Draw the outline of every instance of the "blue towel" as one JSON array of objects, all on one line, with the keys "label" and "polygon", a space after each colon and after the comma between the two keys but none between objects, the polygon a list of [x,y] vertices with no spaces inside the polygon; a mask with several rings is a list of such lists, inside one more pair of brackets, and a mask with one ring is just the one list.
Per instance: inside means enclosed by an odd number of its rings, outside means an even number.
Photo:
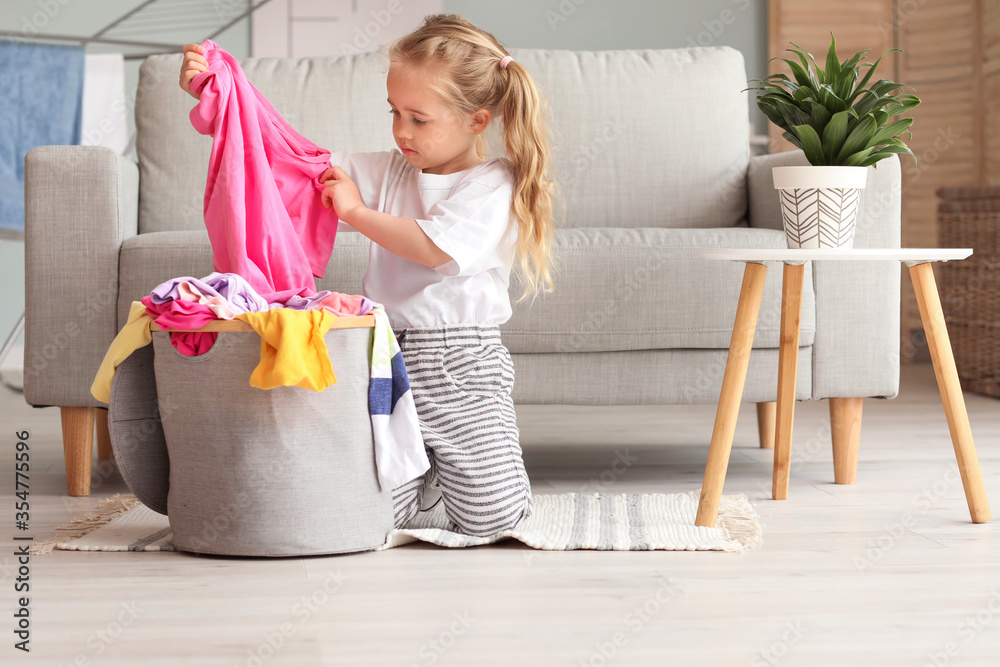
[{"label": "blue towel", "polygon": [[83,47],[47,45],[15,40],[0,41],[0,129],[0,228],[24,231],[24,157],[28,150],[41,145],[71,145],[80,143],[84,70],[84,51]]}]

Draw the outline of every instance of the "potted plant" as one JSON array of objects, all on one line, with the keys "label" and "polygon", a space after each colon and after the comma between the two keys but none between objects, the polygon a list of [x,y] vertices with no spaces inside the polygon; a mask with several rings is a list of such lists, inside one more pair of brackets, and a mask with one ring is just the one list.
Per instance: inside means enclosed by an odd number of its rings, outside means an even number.
[{"label": "potted plant", "polygon": [[[865,186],[868,167],[893,154],[906,154],[916,158],[900,137],[912,124],[913,118],[891,119],[918,106],[921,100],[911,94],[893,94],[908,86],[883,79],[869,85],[882,58],[896,49],[887,50],[875,63],[860,62],[870,49],[863,50],[844,62],[838,60],[835,38],[832,34],[824,70],[820,69],[812,55],[793,43],[791,50],[799,60],[781,58],[790,68],[794,79],[780,73],[749,81],[760,85],[749,89],[757,91],[757,104],[766,117],[783,131],[783,136],[803,151],[811,166],[773,168],[774,185],[780,194],[783,221],[789,248],[852,247],[860,190]],[[868,66],[863,76],[860,68]]]}]

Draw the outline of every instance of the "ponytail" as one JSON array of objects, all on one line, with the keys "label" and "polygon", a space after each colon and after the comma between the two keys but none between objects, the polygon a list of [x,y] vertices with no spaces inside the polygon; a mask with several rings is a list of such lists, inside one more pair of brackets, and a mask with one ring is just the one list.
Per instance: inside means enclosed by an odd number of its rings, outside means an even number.
[{"label": "ponytail", "polygon": [[552,195],[553,185],[548,176],[550,165],[550,150],[546,133],[544,106],[539,93],[529,73],[514,60],[506,65],[508,83],[499,107],[503,122],[503,137],[507,163],[514,177],[514,191],[511,207],[512,214],[518,225],[517,255],[525,289],[520,298],[535,295],[542,290],[551,292],[554,288],[549,267],[554,233]]},{"label": "ponytail", "polygon": [[[420,28],[392,43],[388,50],[391,66],[401,63],[440,64],[443,74],[434,89],[459,113],[471,114],[483,108],[501,119],[506,164],[512,176],[514,188],[511,204],[511,214],[518,227],[516,249],[519,271],[525,288],[519,300],[553,289],[550,265],[554,232],[553,209],[553,184],[549,177],[550,153],[545,116],[545,104],[529,72],[514,60],[494,37],[455,15],[428,16]],[[484,139],[481,135],[477,150],[485,158]]]}]

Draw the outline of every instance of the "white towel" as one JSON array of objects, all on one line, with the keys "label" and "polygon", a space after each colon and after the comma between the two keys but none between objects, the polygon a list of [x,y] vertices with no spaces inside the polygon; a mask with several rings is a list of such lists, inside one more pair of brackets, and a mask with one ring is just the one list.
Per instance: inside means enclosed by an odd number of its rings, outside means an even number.
[{"label": "white towel", "polygon": [[113,53],[109,54],[86,54],[83,93],[81,145],[105,146],[121,154],[125,152],[129,143],[125,89],[124,63],[122,54]]},{"label": "white towel", "polygon": [[378,477],[382,491],[389,491],[425,473],[431,467],[425,451],[415,406],[402,354],[383,307],[377,306],[370,312],[376,317],[371,354],[371,372],[369,400]]}]

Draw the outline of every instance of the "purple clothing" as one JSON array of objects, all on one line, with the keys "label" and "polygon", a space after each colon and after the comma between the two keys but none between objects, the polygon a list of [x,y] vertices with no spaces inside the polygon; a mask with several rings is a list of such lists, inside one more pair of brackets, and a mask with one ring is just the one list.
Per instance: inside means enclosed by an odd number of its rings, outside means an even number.
[{"label": "purple clothing", "polygon": [[283,304],[272,304],[272,308],[280,306],[297,310],[324,309],[338,316],[367,315],[376,304],[362,295],[348,295],[325,290],[309,297],[292,296]]},{"label": "purple clothing", "polygon": [[151,301],[155,304],[163,304],[169,301],[180,300],[179,285],[183,282],[189,283],[206,296],[224,298],[236,312],[256,312],[269,310],[269,304],[238,274],[214,272],[200,280],[190,277],[178,277],[164,282],[154,288],[149,295]]},{"label": "purple clothing", "polygon": [[157,286],[150,292],[149,297],[151,302],[158,305],[171,301],[180,300],[180,296],[178,288],[181,282],[188,282],[200,291],[207,296],[217,297],[221,296],[215,289],[201,280],[186,276],[172,279],[164,282]]},{"label": "purple clothing", "polygon": [[214,272],[202,280],[237,309],[243,312],[257,312],[269,310],[269,304],[245,279],[235,273],[222,273]]}]

